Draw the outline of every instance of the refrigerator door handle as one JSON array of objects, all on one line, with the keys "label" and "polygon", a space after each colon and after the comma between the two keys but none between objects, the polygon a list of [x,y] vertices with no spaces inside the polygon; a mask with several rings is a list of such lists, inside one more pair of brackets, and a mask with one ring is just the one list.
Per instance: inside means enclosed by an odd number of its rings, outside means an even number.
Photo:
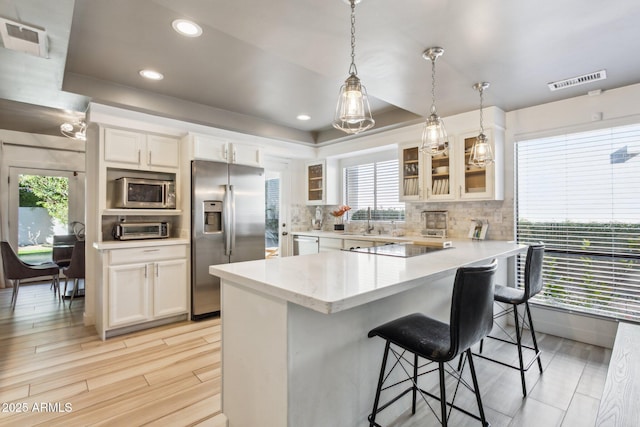
[{"label": "refrigerator door handle", "polygon": [[233,231],[232,218],[232,204],[231,197],[232,199],[231,189],[231,185],[225,185],[225,192],[223,201],[224,205],[223,216],[224,214],[223,222],[225,241],[225,255],[228,256],[231,254],[232,244],[232,235]]},{"label": "refrigerator door handle", "polygon": [[235,200],[234,185],[229,185],[231,206],[230,207],[231,221],[231,225],[230,254],[232,254],[235,248],[236,238],[236,211]]}]

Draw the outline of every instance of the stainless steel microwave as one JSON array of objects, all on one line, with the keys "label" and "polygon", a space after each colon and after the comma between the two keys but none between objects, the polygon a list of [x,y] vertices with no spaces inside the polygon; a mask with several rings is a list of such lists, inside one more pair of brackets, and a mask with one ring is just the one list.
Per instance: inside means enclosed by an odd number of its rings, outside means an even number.
[{"label": "stainless steel microwave", "polygon": [[120,240],[133,240],[144,239],[167,238],[169,237],[170,227],[167,222],[122,222],[115,225],[113,233],[113,238]]},{"label": "stainless steel microwave", "polygon": [[145,208],[176,209],[176,197],[175,182],[171,181],[123,177],[115,180],[115,207],[120,208]]}]

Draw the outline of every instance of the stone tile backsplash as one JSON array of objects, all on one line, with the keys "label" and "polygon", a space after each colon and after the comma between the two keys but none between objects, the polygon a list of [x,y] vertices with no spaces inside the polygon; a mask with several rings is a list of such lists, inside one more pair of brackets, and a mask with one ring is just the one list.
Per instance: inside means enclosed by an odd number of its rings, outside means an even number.
[{"label": "stone tile backsplash", "polygon": [[[472,220],[482,220],[489,223],[486,239],[495,240],[514,240],[514,212],[512,199],[502,201],[476,201],[441,203],[406,203],[406,220],[395,225],[399,232],[408,235],[419,235],[424,226],[421,216],[422,211],[437,210],[448,210],[448,223],[447,237],[454,238],[466,238],[470,228]],[[291,205],[291,231],[307,231],[312,229],[312,221],[315,217],[316,207],[302,204]],[[321,206],[323,213],[322,231],[332,231],[336,220],[329,213],[338,207],[334,205]],[[391,234],[392,226],[389,221],[373,221],[375,231],[384,234]],[[360,221],[345,223],[345,230],[353,232],[360,231],[364,228],[364,224]]]}]

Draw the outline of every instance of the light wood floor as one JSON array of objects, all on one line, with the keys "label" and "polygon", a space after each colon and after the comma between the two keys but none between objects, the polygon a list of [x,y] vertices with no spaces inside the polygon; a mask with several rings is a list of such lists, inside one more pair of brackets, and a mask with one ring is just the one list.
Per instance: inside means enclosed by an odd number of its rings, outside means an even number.
[{"label": "light wood floor", "polygon": [[129,426],[151,425],[164,426],[202,426],[221,427],[220,404],[221,373],[220,368],[220,320],[216,319],[197,322],[185,322],[101,341],[92,327],[83,326],[84,299],[75,299],[71,308],[58,302],[48,284],[21,286],[15,311],[10,310],[11,289],[0,289],[0,425],[31,426],[86,426],[90,425]]},{"label": "light wood floor", "polygon": [[[11,289],[0,289],[0,410],[0,425],[30,426],[145,425],[223,427],[220,411],[220,319],[195,322],[185,322],[100,341],[92,327],[82,325],[83,299],[76,299],[71,309],[58,303],[46,284],[22,286],[15,311],[9,309]],[[539,333],[545,374],[540,375],[534,365],[527,374],[528,398],[522,399],[518,372],[487,361],[475,359],[486,413],[492,427],[585,427],[594,426],[611,352],[607,349]],[[410,410],[396,419],[379,418],[383,425],[391,427],[435,426],[437,421],[422,401],[416,415],[410,417]],[[499,354],[514,362],[517,356],[511,347],[503,348],[494,341],[487,341],[484,352]],[[450,426],[478,426],[478,421],[453,413]],[[475,411],[473,397],[460,395],[461,403]],[[60,405],[42,409],[41,404]],[[71,404],[70,411],[65,412],[65,404]],[[26,406],[27,412],[14,412]]]}]

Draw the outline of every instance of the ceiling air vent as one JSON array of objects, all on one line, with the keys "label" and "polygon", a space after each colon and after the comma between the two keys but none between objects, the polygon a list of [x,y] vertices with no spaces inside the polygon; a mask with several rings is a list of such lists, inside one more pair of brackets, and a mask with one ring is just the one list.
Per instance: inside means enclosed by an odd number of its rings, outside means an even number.
[{"label": "ceiling air vent", "polygon": [[45,29],[35,27],[10,20],[0,17],[0,35],[5,48],[17,51],[31,54],[45,58],[48,58],[48,39]]},{"label": "ceiling air vent", "polygon": [[548,86],[551,91],[554,91],[571,87],[606,79],[606,70],[601,70],[595,72],[555,82],[548,83]]}]

